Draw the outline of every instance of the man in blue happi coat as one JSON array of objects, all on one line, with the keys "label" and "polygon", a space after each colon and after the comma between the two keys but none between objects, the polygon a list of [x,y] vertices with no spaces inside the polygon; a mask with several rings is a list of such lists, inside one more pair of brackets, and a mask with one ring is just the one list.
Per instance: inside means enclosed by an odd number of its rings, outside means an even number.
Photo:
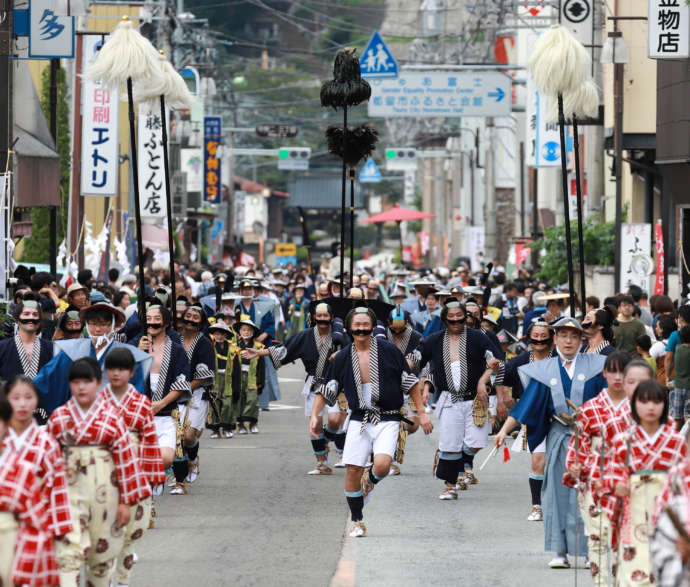
[{"label": "man in blue happi coat", "polygon": [[550,568],[566,568],[570,566],[567,555],[584,556],[587,552],[587,539],[577,503],[577,491],[562,484],[562,478],[565,471],[566,454],[571,435],[568,419],[576,416],[566,402],[566,398],[578,407],[595,396],[607,385],[602,373],[606,356],[579,353],[585,331],[575,318],[563,317],[553,324],[557,356],[544,360],[527,364],[519,368],[519,374],[524,390],[523,394],[494,440],[497,446],[503,445],[506,435],[520,423],[527,425],[529,449],[534,450],[546,437],[546,460],[544,480],[542,488],[542,502],[545,538],[545,550],[555,552],[555,556],[549,564]]},{"label": "man in blue happi coat", "polygon": [[[124,313],[108,302],[97,302],[81,311],[82,320],[86,323],[86,329],[89,337],[55,341],[54,357],[41,368],[34,380],[39,392],[39,406],[45,410],[48,416],[58,407],[66,403],[71,396],[67,374],[73,362],[80,358],[89,356],[95,358],[103,368],[106,354],[112,349],[123,346],[131,351],[136,361],[135,372],[130,382],[141,393],[145,393],[145,382],[150,370],[153,359],[150,355],[129,344],[121,343],[114,340],[115,334],[124,322]],[[103,369],[103,385],[108,383],[106,373]]]}]

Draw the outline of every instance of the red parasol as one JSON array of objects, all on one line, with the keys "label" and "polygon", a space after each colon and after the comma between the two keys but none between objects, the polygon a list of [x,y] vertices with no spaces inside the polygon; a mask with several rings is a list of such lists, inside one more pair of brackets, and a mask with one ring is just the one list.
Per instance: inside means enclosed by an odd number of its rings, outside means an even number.
[{"label": "red parasol", "polygon": [[404,208],[396,204],[394,207],[386,211],[375,215],[363,220],[363,222],[370,223],[379,223],[391,221],[399,222],[404,221],[410,221],[431,218],[436,218],[434,214],[423,212],[416,210]]},{"label": "red parasol", "polygon": [[[363,220],[366,223],[381,223],[391,221],[397,222],[399,229],[402,221],[410,221],[431,218],[435,218],[436,215],[416,210],[404,208],[396,204],[394,207],[386,211],[375,215]],[[400,230],[400,256],[402,264],[403,249],[402,231]]]}]

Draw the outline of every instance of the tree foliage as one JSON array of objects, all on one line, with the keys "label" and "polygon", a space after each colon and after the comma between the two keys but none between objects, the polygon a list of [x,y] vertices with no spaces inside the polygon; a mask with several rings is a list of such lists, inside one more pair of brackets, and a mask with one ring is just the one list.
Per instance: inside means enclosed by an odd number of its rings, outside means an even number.
[{"label": "tree foliage", "polygon": [[[66,231],[69,194],[70,168],[70,135],[68,101],[68,89],[65,70],[61,67],[58,71],[57,86],[57,149],[60,159],[60,196],[61,204],[58,210],[57,233],[58,243],[63,239]],[[33,223],[32,236],[25,240],[22,260],[28,262],[49,263],[49,238],[50,210],[46,208],[32,208],[30,218]],[[42,72],[40,99],[43,112],[48,121],[50,116],[50,68],[46,67]]]},{"label": "tree foliage", "polygon": [[[546,228],[544,238],[535,242],[532,246],[539,250],[544,250],[545,254],[541,259],[541,268],[538,275],[551,283],[558,284],[564,283],[568,280],[567,269],[567,253],[565,229],[565,224]],[[602,222],[602,218],[598,215],[592,215],[583,222],[584,256],[585,265],[610,265],[614,264],[615,238],[614,222]],[[579,256],[577,234],[577,221],[571,221],[572,252],[574,265],[579,265]]]}]

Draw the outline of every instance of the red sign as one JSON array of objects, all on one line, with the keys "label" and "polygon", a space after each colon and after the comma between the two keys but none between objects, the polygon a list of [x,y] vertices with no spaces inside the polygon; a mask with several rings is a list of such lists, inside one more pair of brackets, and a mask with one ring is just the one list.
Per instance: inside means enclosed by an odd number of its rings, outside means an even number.
[{"label": "red sign", "polygon": [[409,263],[413,262],[412,261],[412,247],[409,245],[405,245],[402,249],[402,261]]},{"label": "red sign", "polygon": [[656,272],[656,278],[654,288],[654,295],[664,295],[664,246],[662,226],[661,220],[657,220],[655,228],[656,254],[657,259]]}]

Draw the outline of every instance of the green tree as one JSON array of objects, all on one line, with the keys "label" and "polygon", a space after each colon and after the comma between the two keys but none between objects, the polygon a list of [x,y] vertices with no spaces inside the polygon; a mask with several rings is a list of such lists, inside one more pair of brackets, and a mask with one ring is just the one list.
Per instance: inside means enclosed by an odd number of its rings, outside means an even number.
[{"label": "green tree", "polygon": [[[541,259],[541,267],[538,276],[552,283],[557,284],[565,283],[568,279],[567,270],[567,252],[565,230],[565,224],[546,228],[544,232],[544,238],[533,243],[536,250],[545,250],[545,254]],[[614,261],[615,241],[614,222],[602,222],[600,215],[592,215],[583,222],[584,255],[585,265],[612,265]],[[577,221],[571,221],[572,252],[574,265],[579,265],[579,256],[577,236]]]},{"label": "green tree", "polygon": [[[70,169],[70,141],[69,114],[67,98],[68,92],[65,70],[61,67],[58,71],[57,86],[57,149],[60,159],[60,206],[58,210],[57,237],[58,243],[63,239],[66,231],[69,193]],[[49,237],[50,211],[46,208],[32,208],[30,218],[33,223],[32,236],[26,239],[21,261],[47,263],[49,251]],[[50,111],[50,68],[46,67],[42,73],[40,100],[45,117],[49,121]]]}]

